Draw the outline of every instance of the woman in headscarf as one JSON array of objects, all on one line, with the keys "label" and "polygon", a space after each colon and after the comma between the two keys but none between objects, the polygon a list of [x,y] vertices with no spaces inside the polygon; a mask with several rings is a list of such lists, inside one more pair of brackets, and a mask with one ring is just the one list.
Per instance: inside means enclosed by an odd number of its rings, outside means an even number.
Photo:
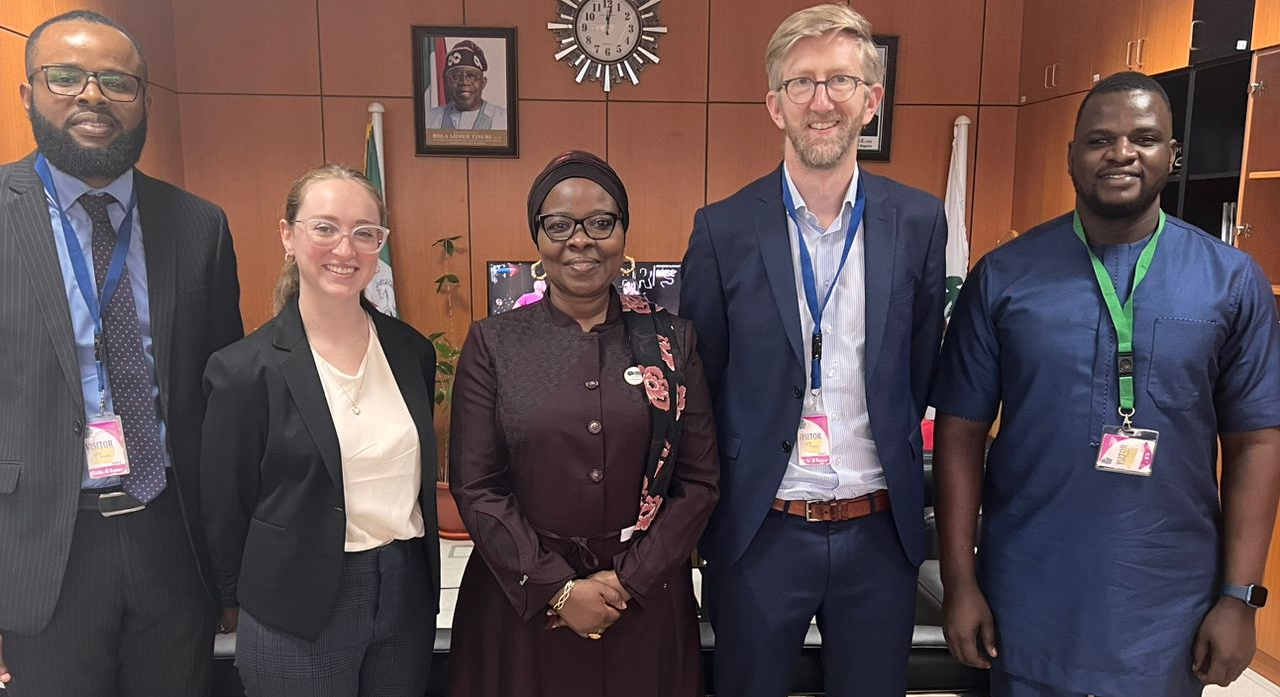
[{"label": "woman in headscarf", "polygon": [[462,350],[453,395],[450,485],[476,547],[463,577],[454,619],[450,673],[452,694],[472,697],[649,696],[676,697],[701,694],[698,617],[688,560],[717,500],[719,467],[709,398],[691,324],[635,296],[620,296],[612,286],[624,266],[629,213],[626,191],[612,167],[591,153],[571,151],[554,158],[534,182],[528,198],[528,226],[540,258],[533,273],[549,283],[545,300],[473,324]]}]

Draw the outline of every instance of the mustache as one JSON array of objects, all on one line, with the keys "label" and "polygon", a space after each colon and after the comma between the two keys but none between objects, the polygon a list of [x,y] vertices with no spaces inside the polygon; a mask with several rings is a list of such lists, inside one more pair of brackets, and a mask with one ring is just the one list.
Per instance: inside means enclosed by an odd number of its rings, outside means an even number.
[{"label": "mustache", "polygon": [[81,121],[83,116],[87,114],[91,114],[95,116],[97,120],[104,122],[113,127],[120,128],[121,124],[119,120],[107,110],[105,106],[101,108],[82,108],[67,118],[64,122],[64,127],[68,128]]}]

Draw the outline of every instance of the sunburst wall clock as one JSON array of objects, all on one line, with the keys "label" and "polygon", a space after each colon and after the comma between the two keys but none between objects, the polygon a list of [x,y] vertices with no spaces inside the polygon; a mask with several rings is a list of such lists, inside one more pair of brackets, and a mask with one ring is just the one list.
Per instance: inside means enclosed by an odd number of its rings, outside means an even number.
[{"label": "sunburst wall clock", "polygon": [[656,9],[661,0],[557,0],[557,18],[546,25],[555,34],[558,44],[554,57],[570,66],[575,73],[575,81],[581,83],[587,79],[599,82],[606,93],[616,84],[626,81],[638,86],[641,72],[650,64],[659,63],[658,38],[668,32],[667,27],[662,25]]}]

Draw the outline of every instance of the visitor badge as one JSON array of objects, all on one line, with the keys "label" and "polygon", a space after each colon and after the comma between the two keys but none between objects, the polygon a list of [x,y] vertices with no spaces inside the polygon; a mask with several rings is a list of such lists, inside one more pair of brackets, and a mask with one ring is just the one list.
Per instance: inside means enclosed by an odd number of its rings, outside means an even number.
[{"label": "visitor badge", "polygon": [[629,385],[636,386],[641,384],[644,380],[642,371],[639,367],[631,366],[624,371],[624,379]]},{"label": "visitor badge", "polygon": [[90,478],[94,480],[129,474],[130,470],[126,449],[122,423],[119,417],[110,413],[106,413],[88,422],[85,439],[85,453]]},{"label": "visitor badge", "polygon": [[796,442],[799,451],[798,455],[801,465],[809,467],[829,467],[831,463],[831,455],[832,451],[829,419],[825,414],[819,413],[802,415]]},{"label": "visitor badge", "polygon": [[1145,429],[1125,429],[1121,427],[1106,427],[1103,433],[1095,468],[1105,471],[1144,476],[1152,475],[1155,454],[1159,435],[1157,431]]}]

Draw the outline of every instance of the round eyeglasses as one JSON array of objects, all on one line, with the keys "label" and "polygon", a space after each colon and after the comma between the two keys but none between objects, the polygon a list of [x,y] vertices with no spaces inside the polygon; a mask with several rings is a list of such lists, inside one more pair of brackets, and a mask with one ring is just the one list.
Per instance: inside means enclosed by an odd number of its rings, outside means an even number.
[{"label": "round eyeglasses", "polygon": [[313,246],[322,250],[328,250],[337,247],[344,237],[349,237],[353,248],[358,252],[371,253],[381,251],[391,230],[381,226],[369,224],[358,225],[345,232],[334,222],[324,219],[293,220],[292,224],[299,224],[303,226]]},{"label": "round eyeglasses", "polygon": [[97,82],[99,91],[108,100],[118,102],[134,102],[141,91],[143,82],[141,77],[127,73],[116,71],[88,71],[74,66],[60,65],[43,65],[27,76],[29,82],[38,73],[43,73],[46,86],[51,93],[63,96],[78,96],[83,93],[91,79]]},{"label": "round eyeglasses", "polygon": [[619,215],[609,212],[590,215],[584,218],[574,218],[570,216],[559,214],[547,214],[539,216],[537,220],[547,238],[553,241],[561,242],[569,240],[575,233],[577,228],[580,224],[589,238],[597,241],[609,238],[612,234],[619,219]]},{"label": "round eyeglasses", "polygon": [[828,97],[832,102],[840,103],[847,101],[856,91],[859,86],[868,84],[864,79],[850,75],[834,75],[825,80],[816,80],[806,77],[798,77],[789,79],[782,82],[780,87],[791,101],[798,105],[808,105],[816,95],[817,87],[821,85],[826,87]]}]

